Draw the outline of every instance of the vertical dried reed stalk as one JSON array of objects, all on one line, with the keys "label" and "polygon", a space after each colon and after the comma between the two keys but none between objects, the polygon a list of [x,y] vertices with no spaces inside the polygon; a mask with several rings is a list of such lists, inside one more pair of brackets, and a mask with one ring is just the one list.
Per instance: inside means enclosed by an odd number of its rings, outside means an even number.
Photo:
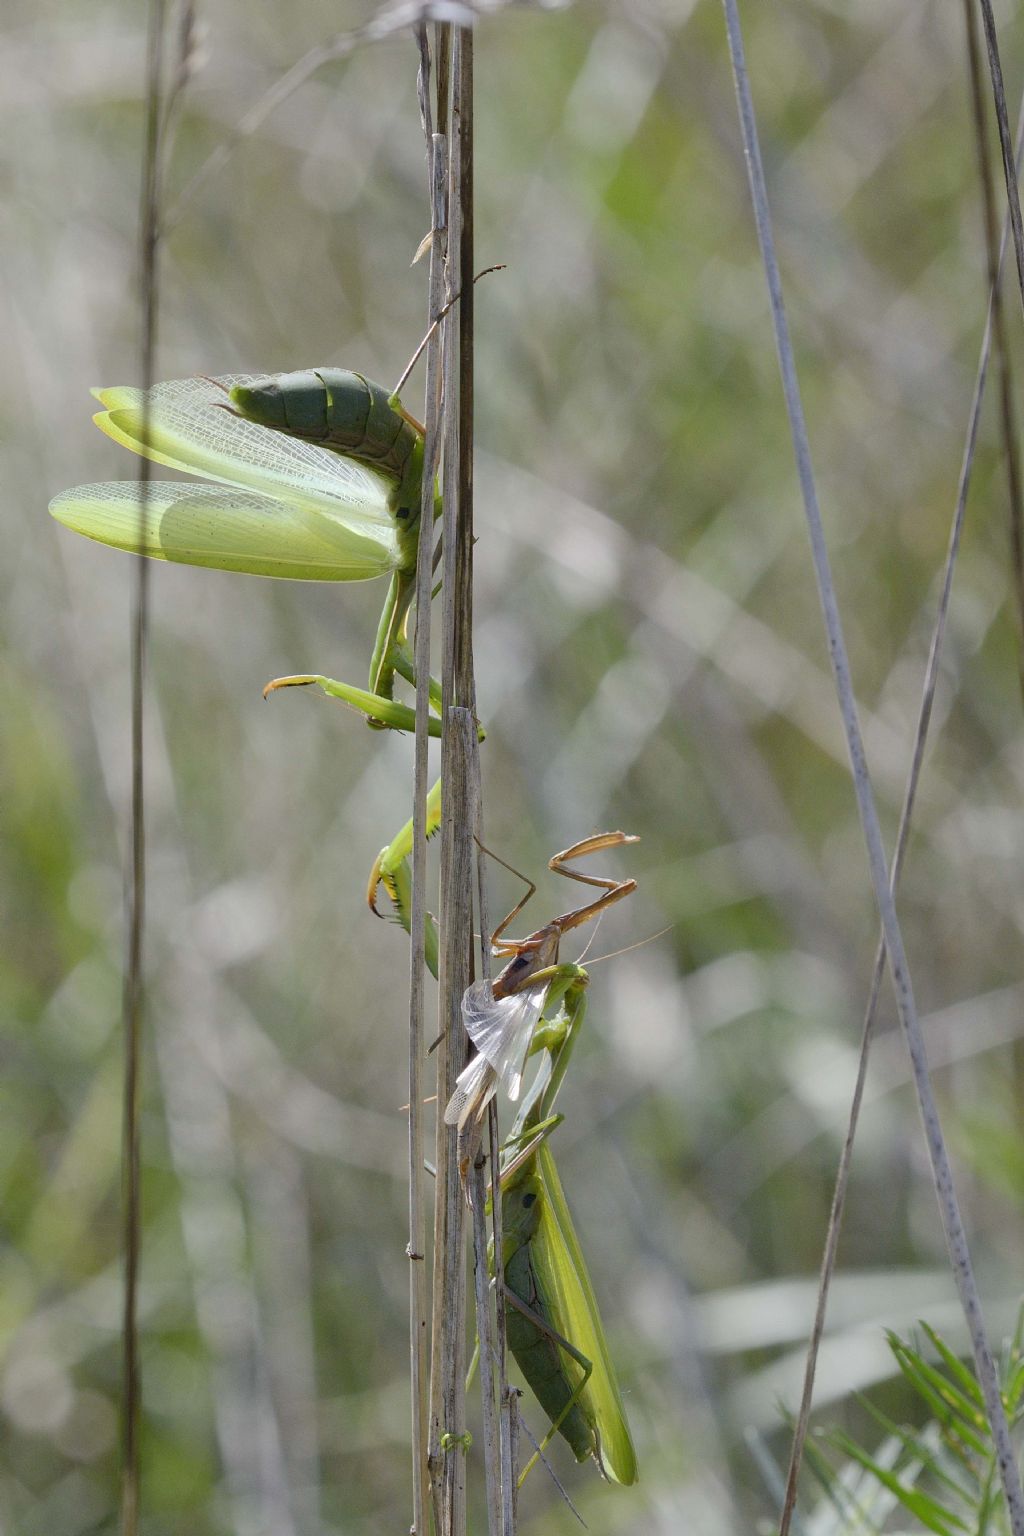
[{"label": "vertical dried reed stalk", "polygon": [[[143,964],[145,907],[144,704],[149,595],[149,563],[141,553],[134,558],[131,633],[131,791],[129,819],[129,865],[126,886],[126,949],[122,1012],[124,1050],[122,1132],[122,1241],[124,1257],[124,1286],[122,1324],[122,1401],[121,1536],[137,1536],[139,1517],[141,1382],[138,1330],[138,1293],[141,1258],[141,1044],[144,998]],[[145,138],[140,209],[139,288],[141,319],[139,346],[139,384],[146,393],[154,384],[157,335],[160,225],[164,0],[151,0],[148,19],[145,90]],[[143,456],[139,466],[139,549],[143,547],[151,462]],[[148,440],[148,397],[144,394],[142,441]]]}]

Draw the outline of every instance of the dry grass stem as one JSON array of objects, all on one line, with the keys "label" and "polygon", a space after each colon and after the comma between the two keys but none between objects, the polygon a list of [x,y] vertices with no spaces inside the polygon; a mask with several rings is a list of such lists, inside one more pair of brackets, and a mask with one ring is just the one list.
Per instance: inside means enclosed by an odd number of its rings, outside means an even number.
[{"label": "dry grass stem", "polygon": [[[426,805],[428,772],[431,589],[433,549],[434,484],[443,428],[441,386],[441,337],[436,331],[427,346],[425,405],[425,440],[416,577],[415,669],[417,681],[413,824],[414,828],[411,921],[409,1075],[410,1303],[410,1349],[413,1437],[413,1529],[419,1536],[426,1531],[427,1447],[427,1286],[423,1180],[424,1176],[423,1097],[425,944],[427,857]],[[431,242],[428,318],[432,323],[443,301],[447,199],[447,162],[445,141],[440,135],[429,138]],[[428,87],[421,86],[421,101],[428,95]]]},{"label": "dry grass stem", "polygon": [[881,831],[866,763],[842,626],[838,610],[810,456],[810,448],[784,306],[761,155],[736,0],[723,0],[754,212],[769,293],[785,399],[839,705],[843,720],[875,897],[881,917],[898,1010],[911,1061],[950,1261],[971,1339],[1014,1536],[1024,1536],[1024,1500],[991,1349],[986,1334],[978,1291],[931,1083],[904,944],[889,879]]}]

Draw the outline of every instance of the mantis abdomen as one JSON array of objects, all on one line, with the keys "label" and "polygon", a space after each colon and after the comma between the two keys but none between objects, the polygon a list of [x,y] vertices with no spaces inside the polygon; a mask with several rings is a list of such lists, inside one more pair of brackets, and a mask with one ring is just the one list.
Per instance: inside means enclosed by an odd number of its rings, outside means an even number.
[{"label": "mantis abdomen", "polygon": [[552,1310],[533,1256],[533,1242],[539,1222],[543,1192],[540,1179],[532,1174],[517,1182],[502,1194],[506,1340],[530,1388],[553,1424],[568,1443],[581,1463],[596,1452],[595,1430],[580,1405],[580,1394],[588,1374],[574,1358],[577,1352],[559,1335],[550,1320]]},{"label": "mantis abdomen", "polygon": [[[423,440],[410,421],[397,409],[386,389],[351,371],[331,367],[267,376],[230,389],[231,399],[241,415],[260,424],[337,451],[371,465],[397,479],[402,487],[418,494]],[[419,509],[401,498],[406,515]]]}]

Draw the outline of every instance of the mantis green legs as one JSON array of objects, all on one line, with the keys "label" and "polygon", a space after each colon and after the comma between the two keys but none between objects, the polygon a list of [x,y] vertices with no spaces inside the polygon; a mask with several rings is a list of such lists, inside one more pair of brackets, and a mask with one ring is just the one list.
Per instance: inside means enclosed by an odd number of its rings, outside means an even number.
[{"label": "mantis green legs", "polygon": [[[268,688],[315,683],[359,712],[376,728],[414,730],[414,710],[394,699],[395,678],[416,686],[409,631],[421,521],[424,433],[396,396],[358,374],[333,367],[274,376],[233,375],[165,381],[147,393],[122,386],[95,391],[104,409],[93,419],[111,439],[161,464],[202,475],[202,483],[150,482],[143,493],[136,481],[79,487],[55,498],[49,510],[66,526],[100,542],[161,560],[282,578],[336,582],[390,577],[371,658],[368,688],[360,688],[315,674],[276,679]],[[404,831],[377,860],[371,882],[371,903],[380,883],[389,892],[399,919],[409,926],[407,858],[412,840]],[[440,686],[430,678],[430,734],[440,735]],[[431,796],[432,827],[440,820],[440,791]],[[428,956],[436,969],[436,933],[427,938]],[[440,498],[434,493],[434,518],[440,511]]]}]

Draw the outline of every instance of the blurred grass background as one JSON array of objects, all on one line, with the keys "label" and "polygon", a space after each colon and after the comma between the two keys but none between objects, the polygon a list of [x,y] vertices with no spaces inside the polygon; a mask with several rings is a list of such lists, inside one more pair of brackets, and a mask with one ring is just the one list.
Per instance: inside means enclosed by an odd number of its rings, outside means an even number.
[{"label": "blurred grass background", "polygon": [[[680,0],[488,17],[477,37],[477,264],[508,264],[478,286],[477,652],[488,841],[536,877],[552,852],[598,827],[621,826],[644,839],[621,863],[642,889],[602,925],[597,954],[671,926],[654,944],[595,968],[585,1039],[565,1091],[558,1155],[618,1361],[642,1465],[635,1491],[609,1489],[558,1445],[554,1458],[592,1532],[739,1532],[774,1511],[744,1441],[754,1427],[784,1461],[780,1403],[793,1408],[877,932],[803,530],[753,230],[719,6]],[[149,971],[144,1282],[147,1532],[290,1536],[406,1529],[408,1518],[404,1117],[405,938],[367,913],[361,892],[373,856],[408,814],[411,743],[372,734],[334,704],[296,692],[260,702],[270,676],[312,669],[362,683],[383,587],[329,588],[154,567],[149,734]],[[142,7],[62,0],[9,0],[0,17],[0,390],[2,647],[0,1073],[0,1530],[13,1536],[69,1536],[114,1529],[117,1463],[121,874],[128,772],[128,561],[52,524],[45,502],[67,485],[134,475],[134,463],[90,426],[89,386],[134,382],[138,317],[133,288],[141,137]],[[795,0],[746,10],[748,50],[817,470],[883,823],[895,828],[984,316],[984,259],[959,7]],[[326,67],[285,102],[183,209],[164,251],[159,376],[341,364],[393,382],[424,330],[425,272],[408,266],[428,222],[412,40],[403,36]],[[998,1342],[1015,1316],[1021,1277],[1022,756],[1004,490],[990,407],[960,562],[934,728],[900,906],[989,1319]],[[925,1317],[963,1345],[904,1054],[885,995],[817,1394],[823,1417],[864,1426],[849,1393],[871,1385],[891,1412],[905,1408],[881,1331]],[[225,0],[200,8],[203,44],[177,131],[169,203],[247,109],[308,47],[371,14],[366,5]],[[523,1496],[522,1530],[533,1536],[575,1527],[548,1480],[535,1475]],[[1003,5],[1001,41],[1011,97],[1024,67],[1017,7]],[[530,924],[570,902],[544,873]],[[519,893],[496,869],[495,911]]]}]

